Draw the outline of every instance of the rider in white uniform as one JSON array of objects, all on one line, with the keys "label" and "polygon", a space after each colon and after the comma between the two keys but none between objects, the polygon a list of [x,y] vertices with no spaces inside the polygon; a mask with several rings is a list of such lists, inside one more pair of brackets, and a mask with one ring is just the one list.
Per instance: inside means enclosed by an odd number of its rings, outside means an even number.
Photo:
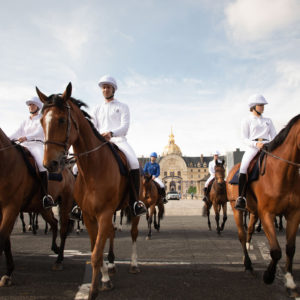
[{"label": "rider in white uniform", "polygon": [[251,161],[259,151],[263,148],[264,144],[272,140],[276,135],[276,131],[271,119],[263,117],[262,114],[264,111],[264,105],[268,104],[265,98],[261,95],[256,95],[251,96],[248,100],[248,105],[250,109],[251,114],[247,118],[242,121],[242,136],[244,141],[247,146],[246,150],[243,156],[240,168],[239,183],[239,196],[236,202],[235,208],[242,211],[246,209],[246,198],[247,172],[248,167]]},{"label": "rider in white uniform", "polygon": [[[128,143],[126,137],[130,122],[130,114],[128,106],[114,98],[114,94],[117,89],[117,84],[115,79],[111,76],[105,75],[100,80],[98,84],[102,91],[104,97],[104,101],[94,109],[92,115],[94,126],[105,139],[117,145],[122,152],[124,152],[128,162],[130,170],[129,175],[129,179],[135,187],[135,191],[130,190],[130,205],[134,214],[138,216],[146,213],[146,208],[143,202],[138,200],[140,185],[140,176],[139,163],[134,151]],[[76,211],[76,208],[72,210]],[[70,217],[73,218],[72,214]]]},{"label": "rider in white uniform", "polygon": [[210,175],[210,177],[206,180],[204,188],[204,196],[203,200],[205,203],[208,199],[208,188],[209,184],[215,177],[215,171],[216,159],[219,163],[223,163],[222,162],[219,158],[220,153],[217,149],[213,154],[214,158],[209,163],[208,168]]},{"label": "rider in white uniform", "polygon": [[48,179],[47,171],[44,167],[43,164],[44,144],[43,146],[44,137],[44,133],[40,121],[41,116],[40,111],[43,105],[38,97],[34,97],[29,100],[25,102],[28,106],[30,114],[29,118],[25,119],[20,125],[18,129],[10,136],[10,139],[15,140],[19,142],[30,151],[34,158],[38,167],[42,181],[43,186],[46,194],[43,199],[43,204],[45,208],[48,208],[56,205],[50,195],[47,195]]}]

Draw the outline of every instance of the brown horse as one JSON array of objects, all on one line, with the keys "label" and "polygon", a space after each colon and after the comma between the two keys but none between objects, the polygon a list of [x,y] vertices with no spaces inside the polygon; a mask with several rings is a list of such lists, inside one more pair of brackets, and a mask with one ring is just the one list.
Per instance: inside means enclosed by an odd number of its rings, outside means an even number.
[{"label": "brown horse", "polygon": [[[212,184],[208,197],[209,201],[209,206],[206,205],[208,221],[208,226],[211,231],[210,214],[210,208],[212,204],[215,212],[215,219],[217,227],[216,228],[218,234],[220,234],[224,229],[225,224],[227,219],[227,201],[228,201],[226,192],[225,171],[224,164],[224,160],[220,164],[216,159],[215,166],[215,178]],[[223,221],[220,227],[219,223],[220,215],[221,207],[223,211]]]},{"label": "brown horse", "polygon": [[[43,163],[49,171],[56,171],[64,168],[67,151],[72,144],[77,160],[78,174],[75,185],[74,194],[75,199],[82,210],[84,222],[89,234],[91,246],[92,281],[88,299],[96,299],[98,292],[99,272],[102,271],[102,290],[107,290],[113,288],[109,277],[107,265],[103,260],[103,252],[107,239],[110,239],[110,245],[108,259],[110,263],[108,267],[114,270],[114,262],[113,243],[115,234],[112,222],[113,215],[116,210],[121,209],[124,203],[128,202],[129,194],[129,177],[121,175],[119,166],[110,144],[101,136],[88,119],[88,115],[81,110],[82,102],[71,97],[72,86],[70,82],[64,93],[47,97],[37,89],[37,93],[44,104],[43,115],[41,120],[45,135],[45,147]],[[136,241],[138,233],[138,227],[139,217],[132,217],[132,223],[131,234],[133,243],[132,250],[131,272],[139,272],[137,262]]]},{"label": "brown horse", "polygon": [[[160,219],[162,219],[164,214],[164,206],[162,198],[158,191],[158,189],[155,183],[152,179],[152,176],[148,174],[144,174],[141,178],[142,178],[142,194],[140,198],[144,203],[148,210],[147,216],[148,230],[148,234],[146,239],[151,239],[152,234],[151,230],[153,217],[154,216],[156,216],[156,205],[158,208],[158,223],[155,222],[154,226],[159,232],[160,226]],[[155,221],[156,221],[156,217],[155,217]]]},{"label": "brown horse", "polygon": [[267,269],[264,274],[264,282],[269,284],[274,281],[277,263],[281,257],[281,249],[277,240],[274,222],[276,215],[284,214],[287,223],[286,228],[286,286],[290,296],[294,297],[298,295],[297,289],[292,274],[292,266],[295,249],[295,242],[300,220],[300,187],[299,183],[300,177],[300,114],[291,119],[285,129],[282,129],[272,142],[266,144],[263,150],[266,154],[262,163],[259,179],[251,183],[247,192],[247,207],[252,211],[257,212],[263,226],[265,234],[269,242],[270,248],[270,254],[272,259]]},{"label": "brown horse", "polygon": [[[53,198],[60,202],[61,228],[60,234],[61,236],[61,243],[59,248],[56,243],[57,233],[57,222],[51,209],[43,209],[42,202],[43,193],[39,177],[31,171],[25,161],[23,152],[19,145],[13,144],[0,128],[0,159],[1,163],[0,174],[0,254],[5,253],[7,269],[5,275],[3,275],[0,282],[0,286],[6,286],[12,283],[12,274],[14,269],[14,265],[11,248],[10,236],[14,226],[17,217],[20,211],[29,212],[40,213],[47,223],[49,223],[52,229],[52,244],[51,248],[58,256],[54,268],[61,269],[65,241],[69,227],[69,221],[68,214],[72,207],[73,201],[72,194],[69,189],[73,175],[63,174],[63,181],[57,184],[53,183],[49,184],[49,193],[53,195]],[[64,189],[65,185],[68,188]]]}]

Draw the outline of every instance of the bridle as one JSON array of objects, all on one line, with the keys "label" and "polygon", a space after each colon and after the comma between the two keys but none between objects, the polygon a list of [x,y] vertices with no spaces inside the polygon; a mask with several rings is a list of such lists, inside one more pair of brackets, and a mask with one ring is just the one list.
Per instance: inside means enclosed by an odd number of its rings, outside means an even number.
[{"label": "bridle", "polygon": [[[68,111],[67,116],[68,114],[67,123],[66,138],[64,142],[60,142],[51,140],[45,140],[44,143],[45,145],[50,144],[52,144],[60,146],[64,148],[64,154],[62,158],[66,161],[64,162],[74,161],[74,157],[80,157],[88,154],[98,150],[104,146],[105,145],[109,143],[109,141],[104,142],[96,147],[90,150],[84,152],[78,153],[69,153],[68,151],[69,147],[69,143],[71,128],[71,122],[73,122],[77,131],[78,131],[78,125],[74,118],[72,117],[71,113],[71,109],[70,105],[67,103],[63,105],[67,110]],[[46,108],[55,106],[55,104],[50,104],[46,106]]]}]

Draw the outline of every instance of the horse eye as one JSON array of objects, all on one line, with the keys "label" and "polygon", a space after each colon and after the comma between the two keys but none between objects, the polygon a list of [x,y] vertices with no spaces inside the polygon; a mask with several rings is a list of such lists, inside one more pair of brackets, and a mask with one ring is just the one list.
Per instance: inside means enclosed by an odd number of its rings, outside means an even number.
[{"label": "horse eye", "polygon": [[65,119],[63,118],[59,118],[58,120],[59,124],[64,124],[65,123]]}]

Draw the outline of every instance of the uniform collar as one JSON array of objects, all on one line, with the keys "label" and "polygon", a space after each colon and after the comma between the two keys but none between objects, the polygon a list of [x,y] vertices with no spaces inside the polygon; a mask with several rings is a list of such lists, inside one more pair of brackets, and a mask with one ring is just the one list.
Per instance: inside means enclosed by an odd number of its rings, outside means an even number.
[{"label": "uniform collar", "polygon": [[31,120],[35,120],[40,118],[41,116],[41,114],[37,114],[36,116],[33,116],[32,119],[30,115],[29,118]]},{"label": "uniform collar", "polygon": [[115,97],[113,100],[108,102],[104,99],[104,104],[113,104],[118,102],[118,101]]}]

